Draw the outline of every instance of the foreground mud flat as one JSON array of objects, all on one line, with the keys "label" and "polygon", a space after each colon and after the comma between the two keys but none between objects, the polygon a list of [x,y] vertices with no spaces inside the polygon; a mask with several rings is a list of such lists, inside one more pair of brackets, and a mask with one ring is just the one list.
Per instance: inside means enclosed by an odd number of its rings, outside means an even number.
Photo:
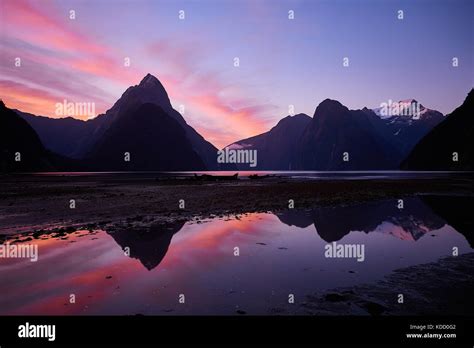
[{"label": "foreground mud flat", "polygon": [[[260,180],[241,180],[230,182],[198,182],[191,180],[112,176],[106,178],[96,177],[9,177],[3,178],[0,202],[1,224],[0,245],[11,248],[30,247],[38,248],[30,257],[0,259],[0,278],[5,280],[0,287],[0,293],[9,294],[0,300],[3,314],[19,314],[216,315],[333,315],[462,314],[473,309],[467,294],[473,287],[473,253],[472,181],[462,178],[439,179],[353,180],[315,180],[271,177]],[[327,247],[336,245],[344,247],[354,246],[356,253],[326,255]],[[78,294],[78,302],[72,306],[66,299],[72,287]],[[186,307],[177,302],[178,295],[186,293]],[[458,248],[461,256],[445,258],[452,255],[452,247]],[[295,294],[295,303],[289,303],[289,294]],[[243,257],[235,258],[236,245]],[[40,277],[49,273],[48,283]],[[289,208],[289,201],[294,201],[294,209]]]},{"label": "foreground mud flat", "polygon": [[[275,212],[288,209],[291,199],[294,203],[294,208],[300,209],[332,205],[345,205],[366,201],[390,198],[395,200],[412,195],[451,195],[472,198],[472,181],[465,177],[445,178],[366,180],[319,180],[283,178],[269,178],[262,180],[243,180],[213,183],[174,179],[164,180],[151,176],[138,177],[134,176],[49,176],[0,176],[0,234],[6,234],[41,231],[46,230],[66,231],[73,228],[105,228],[144,227],[218,216],[226,216],[247,213],[271,211]],[[75,208],[71,208],[72,200]]]},{"label": "foreground mud flat", "polygon": [[[474,310],[474,299],[469,294],[474,287],[474,253],[468,253],[460,256],[444,258],[437,262],[419,265],[396,270],[383,280],[374,284],[368,284],[345,288],[339,288],[325,293],[308,296],[306,300],[294,314],[309,315],[471,315]],[[403,303],[398,303],[399,294],[403,294]]]},{"label": "foreground mud flat", "polygon": [[[65,306],[63,293],[54,288],[54,302],[46,303],[41,291],[32,293],[29,306],[14,299],[4,299],[4,306],[12,306],[7,313],[104,314],[155,314],[174,315],[199,314],[250,315],[254,314],[289,315],[380,315],[456,314],[473,313],[473,303],[468,294],[474,286],[473,217],[470,209],[473,205],[472,179],[466,176],[348,180],[269,177],[259,180],[242,179],[218,182],[144,176],[111,174],[78,176],[0,176],[0,243],[41,245],[39,255],[57,255],[47,263],[27,261],[24,269],[6,274],[12,284],[61,266],[55,273],[60,282],[80,276],[81,269],[65,261],[72,257],[88,267],[95,281],[81,283],[83,290],[81,307]],[[334,241],[362,243],[368,253],[384,247],[383,259],[371,259],[367,262],[331,260],[322,257],[325,245]],[[173,305],[176,295],[184,287],[210,297],[188,310]],[[90,289],[96,287],[110,292],[112,301],[104,308],[93,302],[97,295]],[[245,259],[249,264],[234,264],[229,256],[236,244],[249,253]],[[130,295],[136,287],[128,288],[127,275],[140,278],[144,285],[139,294]],[[232,276],[238,269],[242,279],[260,279],[271,276],[265,284],[236,281]],[[438,259],[449,255],[452,245],[463,246],[461,256]],[[215,283],[202,283],[194,276],[207,271]],[[296,290],[297,301],[293,304],[286,303],[287,295]],[[209,260],[223,271],[215,273],[202,261]],[[29,292],[32,286],[15,288],[18,293]],[[147,306],[139,300],[153,295]],[[223,302],[217,308],[212,307],[217,297]],[[131,246],[131,255],[125,256],[123,249]],[[275,274],[273,269],[289,269],[293,270]],[[29,275],[31,264],[39,268]],[[384,263],[385,272],[377,270]],[[170,281],[176,275],[181,281]],[[397,302],[402,293],[404,302]],[[116,264],[122,265],[118,274]],[[405,206],[399,209],[400,199]],[[194,271],[188,274],[190,264]],[[157,287],[161,295],[156,297]]]}]

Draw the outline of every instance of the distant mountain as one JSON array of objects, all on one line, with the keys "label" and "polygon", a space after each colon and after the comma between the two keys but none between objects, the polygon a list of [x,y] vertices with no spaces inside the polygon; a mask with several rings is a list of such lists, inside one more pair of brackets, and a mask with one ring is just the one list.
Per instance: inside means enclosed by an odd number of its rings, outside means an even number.
[{"label": "distant mountain", "polygon": [[[52,166],[48,151],[44,147],[36,133],[30,125],[12,110],[6,107],[2,100],[0,102],[0,170],[3,172],[37,171],[48,170],[52,168]],[[16,156],[21,161],[15,161]]]},{"label": "distant mountain", "polygon": [[[275,170],[375,170],[396,169],[418,141],[443,119],[443,115],[437,111],[428,109],[413,99],[390,104],[387,114],[380,108],[374,109],[350,110],[337,101],[327,99],[318,106],[313,118],[303,114],[284,118],[268,132],[235,142],[228,146],[229,149],[257,149],[257,168],[252,168],[247,164],[239,164],[238,169]],[[349,162],[343,162],[343,152],[349,152]],[[415,118],[406,113],[412,108],[417,111]]]},{"label": "distant mountain", "polygon": [[414,99],[407,99],[396,102],[391,102],[387,103],[380,107],[372,109],[376,115],[383,119],[388,119],[397,116],[403,116],[411,122],[415,120],[421,119],[423,115],[429,112],[436,111],[424,107],[421,103]]},{"label": "distant mountain", "polygon": [[31,127],[35,130],[46,148],[58,154],[72,158],[80,158],[83,146],[94,131],[102,122],[104,118],[96,118],[86,121],[84,121],[70,117],[64,118],[51,118],[43,116],[39,116],[23,112],[19,110],[14,111],[28,122]]},{"label": "distant mountain", "polygon": [[[469,93],[463,104],[446,117],[444,120],[435,127],[417,144],[401,166],[402,169],[417,170],[474,170],[474,148],[473,144],[474,134],[474,88]],[[458,157],[458,161],[453,161],[453,153],[457,153]]]},{"label": "distant mountain", "polygon": [[392,135],[392,139],[393,143],[400,152],[403,160],[408,155],[421,138],[425,136],[432,129],[444,119],[443,114],[437,111],[426,108],[420,103],[413,99],[408,100],[403,100],[396,103],[392,103],[388,109],[389,112],[383,112],[382,108],[373,109],[374,113],[382,119]]},{"label": "distant mountain", "polygon": [[[91,164],[92,168],[96,170],[107,170],[120,171],[129,170],[150,171],[195,170],[205,170],[206,166],[200,156],[194,151],[193,146],[181,124],[167,113],[158,105],[150,103],[145,103],[136,107],[131,105],[131,110],[123,109],[123,115],[119,116],[101,136],[85,158],[86,162]],[[130,153],[130,161],[125,161],[125,153]]]},{"label": "distant mountain", "polygon": [[238,141],[227,147],[234,149],[248,149],[257,150],[257,166],[251,169],[248,164],[238,164],[238,169],[255,170],[291,170],[293,165],[296,161],[295,155],[297,145],[302,134],[305,129],[311,121],[311,117],[305,114],[299,114],[292,116],[288,116],[279,121],[278,124],[269,131],[259,135]]},{"label": "distant mountain", "polygon": [[[80,160],[87,168],[99,170],[140,170],[211,170],[384,170],[397,169],[419,141],[432,130],[445,123],[443,115],[437,111],[426,108],[413,99],[392,103],[386,108],[350,110],[337,101],[326,99],[316,109],[313,118],[303,114],[285,117],[268,132],[231,143],[227,148],[257,150],[257,167],[251,167],[247,164],[219,164],[217,160],[217,149],[188,124],[180,113],[173,109],[166,91],[160,81],[151,74],[147,74],[138,85],[129,87],[108,111],[89,121],[82,121],[71,118],[55,119],[31,115],[17,110],[16,112],[32,126],[47,149],[62,156],[61,163],[65,164],[64,157]],[[160,147],[170,148],[171,142],[176,146],[173,150],[181,156],[171,160]],[[453,168],[466,168],[466,158],[472,158],[472,152],[464,151],[462,163],[454,164]],[[131,152],[133,147],[134,155],[130,162],[123,163],[123,152]],[[132,115],[146,123],[138,125],[128,118]],[[193,166],[180,162],[179,158],[189,160]],[[417,109],[416,116],[405,112]],[[173,135],[183,143],[172,142]],[[417,166],[404,164],[405,168],[414,168]],[[462,134],[470,129],[468,124],[463,130]],[[169,132],[164,128],[165,124],[171,127]],[[163,143],[164,138],[171,140],[168,144]],[[347,162],[344,157],[345,153],[349,156]],[[155,112],[157,119],[152,118]],[[192,152],[198,155],[197,160]],[[158,118],[163,124],[157,123]],[[183,129],[184,134],[177,129]]]},{"label": "distant mountain", "polygon": [[[401,155],[401,151],[397,149],[392,140],[392,136],[381,118],[372,111],[367,109],[361,110],[350,110],[339,102],[334,100],[326,99],[317,107],[312,120],[303,133],[297,149],[298,160],[294,169],[307,170],[376,170],[397,168]],[[348,161],[344,161],[344,153],[348,153]]]}]

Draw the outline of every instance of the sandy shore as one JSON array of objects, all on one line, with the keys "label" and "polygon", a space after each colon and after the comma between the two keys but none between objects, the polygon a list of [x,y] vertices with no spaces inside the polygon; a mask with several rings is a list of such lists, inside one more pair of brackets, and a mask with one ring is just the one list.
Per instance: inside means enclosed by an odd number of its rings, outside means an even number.
[{"label": "sandy shore", "polygon": [[[300,209],[328,205],[338,205],[385,198],[392,198],[396,199],[411,195],[436,194],[465,195],[472,196],[472,181],[464,178],[450,179],[366,180],[322,180],[271,178],[259,180],[244,180],[214,183],[175,179],[171,180],[157,180],[154,176],[135,178],[135,177],[109,176],[63,177],[0,176],[0,235],[48,230],[66,230],[76,228],[104,228],[145,226],[197,219],[246,213],[271,211],[276,212],[287,209],[289,200],[294,200],[294,209]],[[70,199],[75,199],[75,209],[70,208]],[[180,200],[184,200],[185,208],[181,209],[179,205]]]}]

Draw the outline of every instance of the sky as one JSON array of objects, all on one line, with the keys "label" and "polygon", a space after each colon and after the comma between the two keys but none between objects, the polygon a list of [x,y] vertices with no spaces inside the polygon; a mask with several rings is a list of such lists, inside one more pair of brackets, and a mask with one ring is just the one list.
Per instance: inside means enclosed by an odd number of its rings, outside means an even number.
[{"label": "sky", "polygon": [[[165,87],[175,108],[183,107],[185,120],[208,140],[220,148],[238,140],[267,131],[289,113],[291,104],[295,113],[306,113],[312,117],[316,106],[326,98],[336,99],[351,109],[379,107],[381,103],[414,98],[427,107],[447,114],[461,104],[474,83],[474,0],[411,0],[407,1],[375,0],[133,0],[0,0],[0,97],[8,107],[44,116],[57,117],[55,104],[64,102],[94,103],[97,115],[109,109],[128,87],[137,84],[148,72],[157,77]],[[458,67],[453,67],[453,57],[458,59]],[[295,19],[289,19],[289,11],[293,11]],[[344,58],[348,58],[349,66],[344,66]],[[399,19],[399,10],[403,11],[403,19]],[[239,58],[239,66],[235,67],[235,58]],[[127,56],[131,66],[124,65]],[[83,120],[89,115],[76,115]],[[76,18],[70,19],[72,9]]]}]

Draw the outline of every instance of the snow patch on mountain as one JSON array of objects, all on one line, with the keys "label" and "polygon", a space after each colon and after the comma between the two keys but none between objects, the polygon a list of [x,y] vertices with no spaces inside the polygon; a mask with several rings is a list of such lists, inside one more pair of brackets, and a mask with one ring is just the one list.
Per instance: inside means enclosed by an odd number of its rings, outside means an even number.
[{"label": "snow patch on mountain", "polygon": [[373,112],[382,119],[389,119],[395,117],[403,116],[410,120],[419,120],[423,114],[431,110],[426,108],[421,104],[414,99],[407,99],[396,102],[390,101],[382,103],[380,107],[372,109]]}]

